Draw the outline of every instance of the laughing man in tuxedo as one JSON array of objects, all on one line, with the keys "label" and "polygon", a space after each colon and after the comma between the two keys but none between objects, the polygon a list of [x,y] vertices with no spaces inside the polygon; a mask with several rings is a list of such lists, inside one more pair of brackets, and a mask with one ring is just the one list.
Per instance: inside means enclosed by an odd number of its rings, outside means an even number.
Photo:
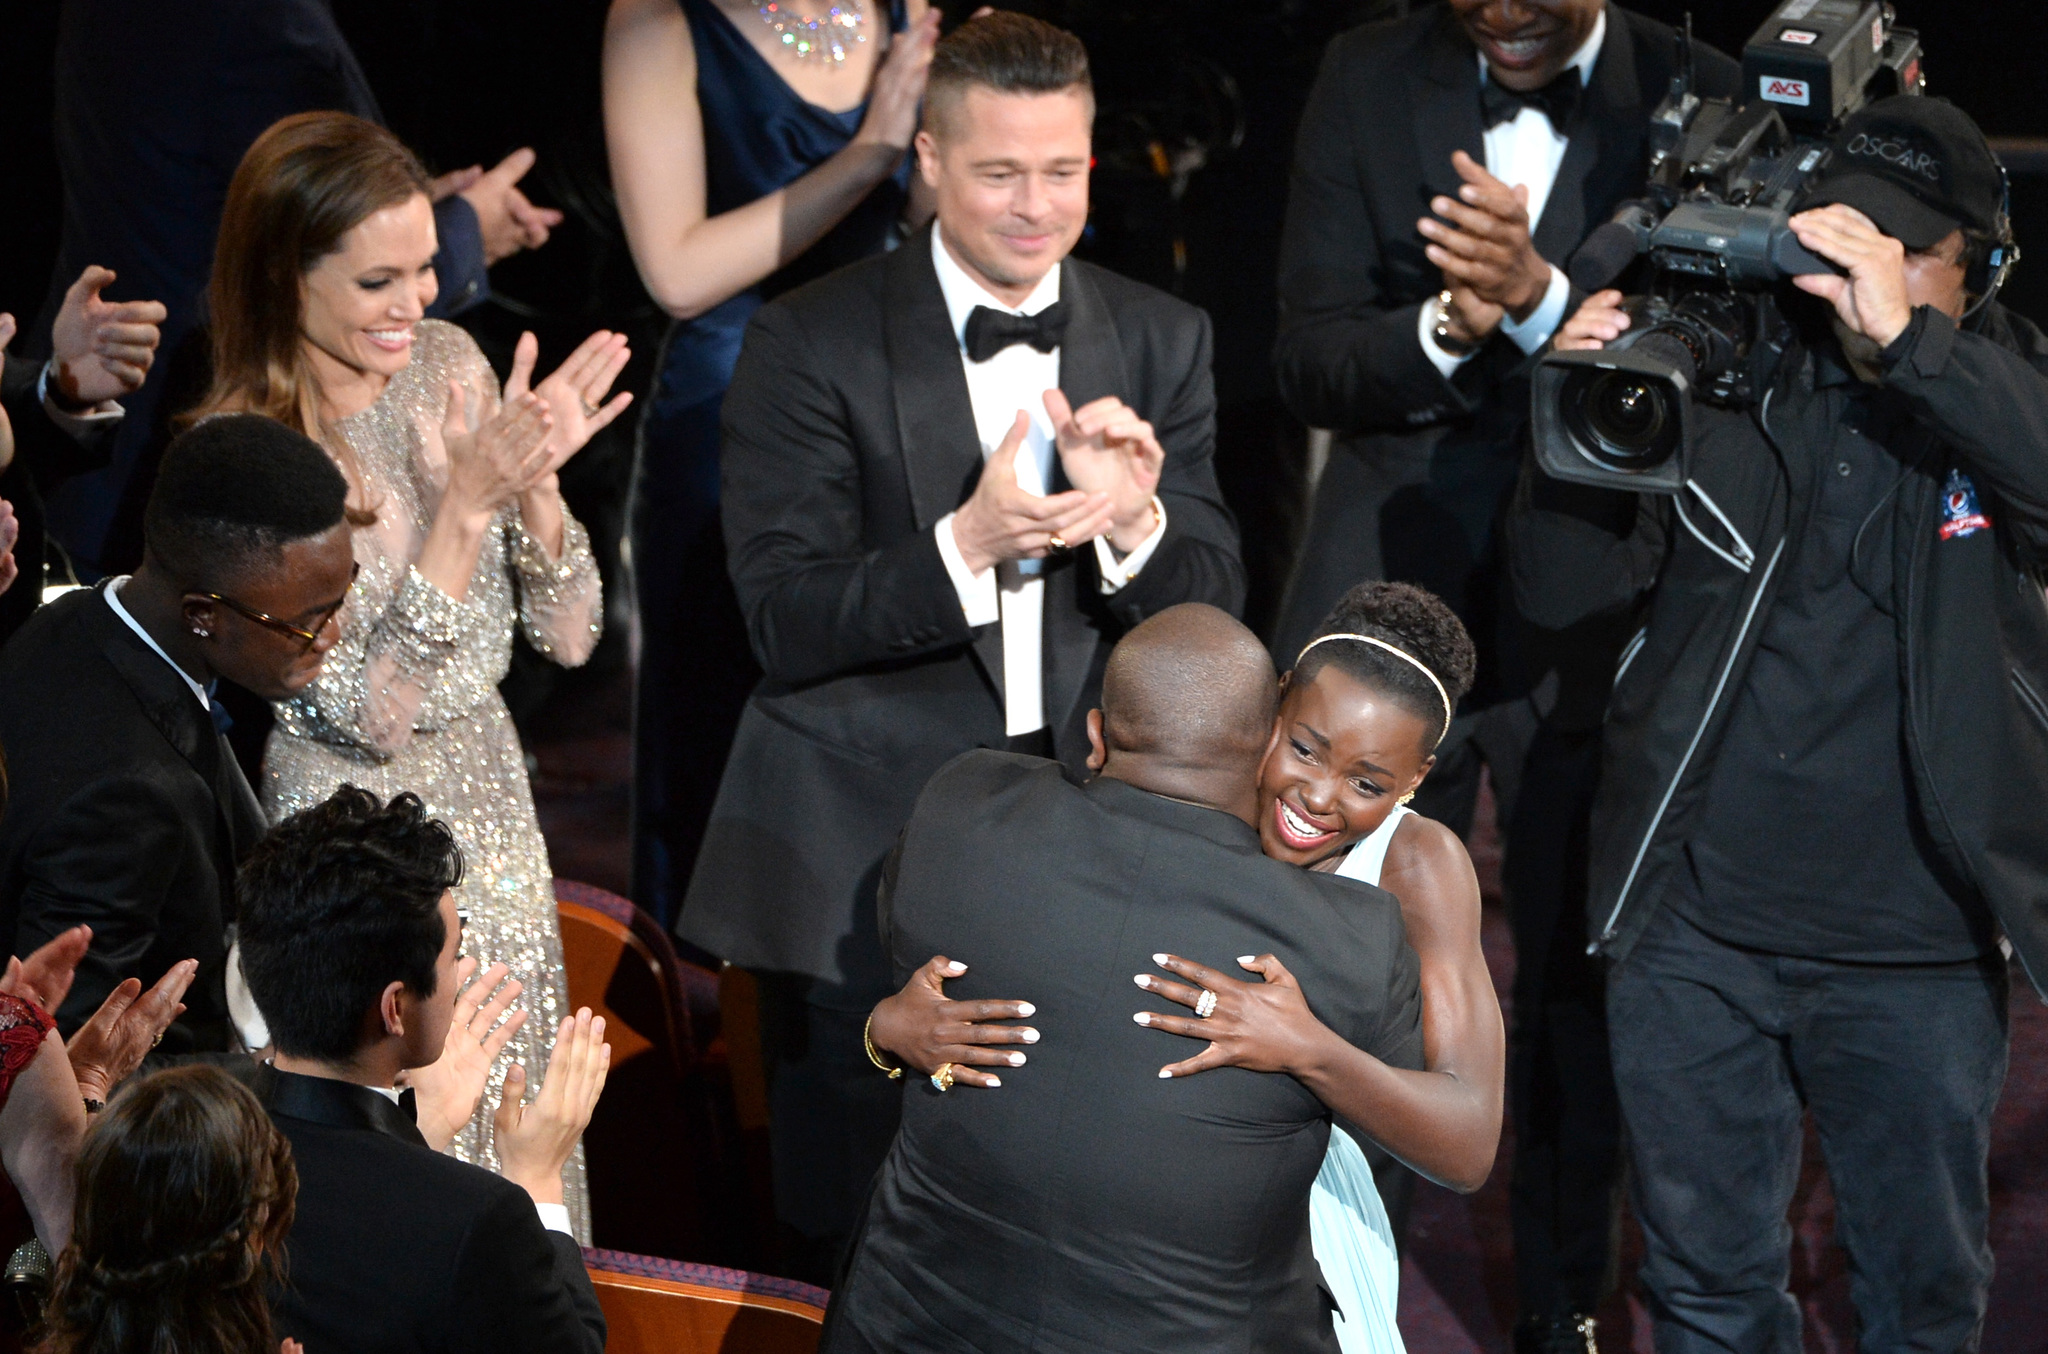
[{"label": "laughing man in tuxedo", "polygon": [[751,323],[724,408],[723,498],[730,567],[764,677],[744,713],[678,928],[684,938],[761,975],[779,1214],[814,1245],[808,1274],[824,1279],[890,1140],[899,1110],[893,1087],[873,1077],[862,1050],[863,1017],[895,984],[876,937],[875,878],[926,779],[950,758],[977,746],[1056,756],[1078,770],[1086,754],[1085,723],[1110,647],[1126,629],[1169,605],[1200,600],[1234,612],[1244,593],[1235,530],[1213,477],[1214,404],[1207,317],[1162,293],[1066,257],[1086,224],[1093,102],[1086,52],[1072,35],[1016,13],[993,13],[970,20],[937,45],[917,147],[921,174],[937,200],[936,228],[766,305]]},{"label": "laughing man in tuxedo", "polygon": [[[1559,266],[1646,181],[1648,116],[1667,93],[1682,56],[1674,30],[1600,0],[1449,0],[1400,20],[1346,32],[1329,47],[1301,123],[1282,245],[1276,377],[1294,414],[1337,435],[1277,632],[1276,652],[1291,658],[1338,596],[1363,577],[1420,583],[1452,603],[1480,649],[1478,676],[1416,807],[1462,832],[1470,821],[1482,763],[1489,769],[1505,838],[1504,881],[1518,953],[1509,1079],[1516,1148],[1511,1196],[1522,1323],[1517,1350],[1592,1353],[1592,1312],[1608,1284],[1619,1166],[1619,1119],[1608,1062],[1602,976],[1585,952],[1584,845],[1606,695],[1629,620],[1540,633],[1514,613],[1500,567],[1497,527],[1517,477],[1533,356],[1579,302]],[[1735,94],[1739,70],[1725,55],[1695,47],[1696,90],[1705,97]],[[1382,1187],[1398,1220],[1410,1176],[1381,1169]]]}]

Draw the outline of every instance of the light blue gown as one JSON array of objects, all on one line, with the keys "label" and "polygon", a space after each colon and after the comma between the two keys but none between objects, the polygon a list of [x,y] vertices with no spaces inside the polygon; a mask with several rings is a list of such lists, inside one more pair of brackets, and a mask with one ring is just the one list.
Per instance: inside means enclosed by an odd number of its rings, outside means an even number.
[{"label": "light blue gown", "polygon": [[[1389,1219],[1369,1166],[1357,1142],[1343,1129],[1333,1126],[1326,1155],[1311,1193],[1310,1216],[1313,1251],[1338,1309],[1333,1322],[1343,1354],[1406,1354],[1396,1322],[1399,1281],[1399,1261]],[[1401,820],[1413,811],[1399,805],[1380,827],[1356,844],[1336,873],[1377,886],[1389,844]]]}]

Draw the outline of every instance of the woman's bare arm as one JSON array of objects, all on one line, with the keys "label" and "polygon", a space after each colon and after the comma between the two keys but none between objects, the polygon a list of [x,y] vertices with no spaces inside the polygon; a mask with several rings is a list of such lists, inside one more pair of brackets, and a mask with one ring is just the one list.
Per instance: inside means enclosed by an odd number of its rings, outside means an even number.
[{"label": "woman's bare arm", "polygon": [[863,123],[851,142],[828,160],[777,192],[716,216],[708,216],[704,130],[696,90],[696,56],[687,20],[676,0],[611,0],[601,58],[607,147],[618,207],[634,260],[649,294],[672,316],[685,319],[701,314],[767,277],[815,243],[900,166],[914,135],[938,18],[923,0],[910,0],[910,22],[879,62]]}]

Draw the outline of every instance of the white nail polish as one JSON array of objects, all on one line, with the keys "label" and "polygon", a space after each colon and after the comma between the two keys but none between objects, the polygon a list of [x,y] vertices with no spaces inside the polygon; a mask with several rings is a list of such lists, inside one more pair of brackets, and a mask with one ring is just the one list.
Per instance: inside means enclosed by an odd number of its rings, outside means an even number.
[{"label": "white nail polish", "polygon": [[993,1074],[989,1074],[987,1086],[990,1088],[999,1088],[1002,1084],[999,1078]]},{"label": "white nail polish", "polygon": [[1022,1017],[1029,1017],[1035,1015],[1035,1006],[1029,1002],[1019,1003],[1019,1012]]},{"label": "white nail polish", "polygon": [[1167,1069],[1163,1069],[1158,1074],[1160,1079],[1171,1079],[1173,1073]]},{"label": "white nail polish", "polygon": [[1025,1043],[1036,1043],[1039,1039],[1039,1032],[1034,1029],[1025,1029],[1022,1036]]},{"label": "white nail polish", "polygon": [[950,972],[959,973],[966,971],[967,966],[954,960],[947,965]]},{"label": "white nail polish", "polygon": [[1237,962],[1242,966],[1249,966],[1255,962],[1256,956],[1248,955],[1238,957]]},{"label": "white nail polish", "polygon": [[1020,1052],[1014,1052],[1009,1055],[1009,1061],[1012,1066],[1022,1066],[1026,1061],[1026,1055]]},{"label": "white nail polish", "polygon": [[1165,953],[1156,953],[1151,956],[1155,963],[1163,966],[1166,962],[1168,957]]},{"label": "white nail polish", "polygon": [[1142,988],[1150,988],[1152,981],[1150,975],[1140,974],[1134,976],[1133,980],[1136,985]]},{"label": "white nail polish", "polygon": [[1133,1018],[1135,1022],[1141,1025],[1149,1025],[1151,1017],[1149,1012],[1139,1012],[1134,1014]]}]

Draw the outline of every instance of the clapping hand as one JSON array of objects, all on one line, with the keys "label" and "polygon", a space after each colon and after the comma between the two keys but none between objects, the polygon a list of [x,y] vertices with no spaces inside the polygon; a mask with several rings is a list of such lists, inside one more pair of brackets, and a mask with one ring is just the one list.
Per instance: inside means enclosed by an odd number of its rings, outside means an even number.
[{"label": "clapping hand", "polygon": [[545,471],[548,455],[546,443],[554,425],[547,402],[523,387],[486,415],[484,399],[451,380],[449,384],[449,400],[441,432],[448,456],[448,499],[485,519],[520,494]]},{"label": "clapping hand", "polygon": [[[1417,229],[1428,241],[1425,256],[1442,271],[1448,287],[1463,283],[1481,300],[1525,320],[1542,301],[1551,283],[1550,265],[1538,254],[1532,242],[1526,185],[1508,186],[1462,150],[1453,153],[1452,164],[1463,182],[1456,198],[1440,196],[1431,199],[1430,208],[1437,216],[1420,218]],[[1491,326],[1468,337],[1479,341],[1493,332]]]},{"label": "clapping hand", "polygon": [[495,1141],[503,1177],[525,1188],[537,1203],[562,1202],[561,1173],[591,1116],[605,1083],[611,1047],[603,1041],[605,1021],[582,1007],[573,1017],[562,1020],[543,1084],[531,1105],[521,1102],[527,1079],[523,1065],[515,1064],[507,1070],[501,1101],[494,1115]]},{"label": "clapping hand", "polygon": [[143,994],[140,980],[130,977],[117,986],[95,1014],[67,1042],[67,1051],[82,1096],[104,1102],[117,1085],[137,1068],[175,1018],[186,1009],[181,999],[196,975],[199,961],[189,958],[172,966],[149,992]]},{"label": "clapping hand", "polygon": [[[631,392],[621,392],[605,404],[606,395],[631,358],[626,335],[600,330],[589,336],[553,374],[540,383],[535,392],[545,401],[554,426],[546,444],[547,460],[529,487],[555,488],[555,474],[565,462],[632,403]],[[527,392],[538,357],[538,341],[530,331],[521,335],[505,387],[506,399],[513,399]]]},{"label": "clapping hand", "polygon": [[[19,536],[19,522],[10,503],[0,499],[0,593],[4,593],[14,583],[20,572],[13,550]],[[7,428],[4,411],[0,411],[0,435],[5,435]]]},{"label": "clapping hand", "polygon": [[854,140],[879,144],[894,152],[898,164],[917,131],[930,66],[940,26],[940,12],[934,6],[894,36],[874,76],[864,117]]},{"label": "clapping hand", "polygon": [[1166,456],[1150,423],[1142,419],[1118,397],[1102,397],[1073,411],[1062,391],[1049,388],[1042,398],[1055,432],[1059,457],[1069,481],[1078,489],[1108,498],[1108,522],[1065,539],[1072,546],[1106,533],[1115,549],[1127,555],[1146,539],[1157,524],[1152,507]]},{"label": "clapping hand", "polygon": [[1265,978],[1261,983],[1243,982],[1206,966],[1167,954],[1154,954],[1155,964],[1196,984],[1192,987],[1146,974],[1134,976],[1138,987],[1198,1011],[1204,989],[1216,995],[1208,1017],[1181,1017],[1140,1010],[1133,1017],[1138,1024],[1209,1043],[1197,1056],[1161,1068],[1161,1078],[1188,1076],[1217,1067],[1235,1066],[1254,1071],[1292,1073],[1305,1066],[1319,1036],[1327,1036],[1327,1028],[1314,1016],[1292,974],[1271,954],[1239,958],[1238,965]]},{"label": "clapping hand", "polygon": [[478,977],[478,959],[465,957],[459,961],[456,978],[459,993],[441,1056],[432,1064],[402,1073],[400,1082],[415,1089],[417,1126],[429,1146],[440,1151],[468,1125],[483,1095],[493,1063],[508,1041],[527,1021],[527,1011],[511,1009],[523,986],[503,963],[494,963]]},{"label": "clapping hand", "polygon": [[91,407],[132,392],[142,385],[151,366],[167,310],[157,301],[107,302],[99,293],[117,279],[114,271],[95,265],[87,267],[66,293],[52,329],[52,383],[58,395],[69,405]]},{"label": "clapping hand", "polygon": [[943,1064],[953,1064],[955,1083],[988,1088],[1000,1087],[999,1077],[970,1069],[976,1066],[1021,1066],[1026,1060],[1025,1053],[991,1046],[1036,1043],[1040,1034],[1033,1028],[985,1023],[1029,1018],[1036,1010],[1029,1002],[1003,1000],[956,1001],[946,998],[942,983],[965,973],[968,966],[937,955],[914,974],[902,990],[875,1006],[869,1034],[876,1046],[891,1053],[916,1072],[929,1075]]},{"label": "clapping hand", "polygon": [[536,163],[536,153],[530,148],[518,148],[487,172],[475,166],[436,179],[437,202],[442,188],[465,199],[476,213],[487,267],[523,249],[537,249],[547,242],[552,228],[560,224],[564,216],[558,210],[535,207],[516,186]]},{"label": "clapping hand", "polygon": [[1017,482],[1016,461],[1030,426],[1028,416],[1020,409],[1009,433],[986,460],[972,495],[955,514],[952,524],[955,542],[969,571],[977,575],[1001,561],[1044,557],[1052,551],[1089,540],[1108,529],[1113,503],[1108,495],[1076,489],[1045,496],[1029,494]]},{"label": "clapping hand", "polygon": [[75,969],[88,952],[92,934],[90,926],[80,924],[67,929],[32,952],[26,959],[10,958],[0,979],[0,991],[27,998],[54,1015],[67,997],[75,976]]}]

